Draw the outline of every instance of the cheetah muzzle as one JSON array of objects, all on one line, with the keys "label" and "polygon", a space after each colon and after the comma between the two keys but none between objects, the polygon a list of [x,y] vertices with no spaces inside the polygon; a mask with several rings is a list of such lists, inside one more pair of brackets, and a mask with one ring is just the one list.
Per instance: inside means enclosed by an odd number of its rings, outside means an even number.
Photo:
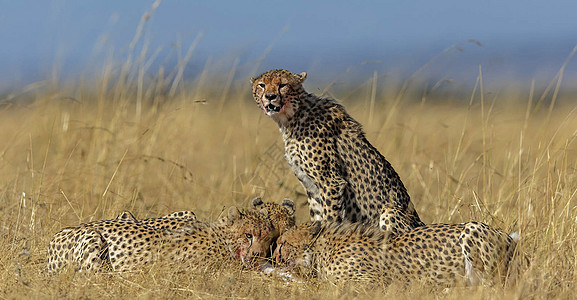
[{"label": "cheetah muzzle", "polygon": [[281,105],[275,105],[275,104],[271,102],[264,108],[266,113],[269,114],[275,113],[279,113],[281,111],[282,107]]},{"label": "cheetah muzzle", "polygon": [[281,95],[280,94],[272,93],[266,93],[263,98],[266,98],[261,101],[261,106],[267,116],[268,115],[270,118],[273,114],[280,113],[284,106],[284,102]]}]

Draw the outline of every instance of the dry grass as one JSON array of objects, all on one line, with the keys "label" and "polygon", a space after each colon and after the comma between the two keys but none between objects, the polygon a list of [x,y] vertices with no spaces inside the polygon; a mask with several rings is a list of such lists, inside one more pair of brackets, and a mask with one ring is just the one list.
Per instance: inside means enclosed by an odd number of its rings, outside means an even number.
[{"label": "dry grass", "polygon": [[138,217],[158,216],[177,210],[194,210],[204,220],[215,220],[227,205],[245,205],[255,195],[277,202],[286,196],[297,201],[298,222],[307,219],[306,203],[301,187],[284,161],[281,138],[276,125],[259,111],[251,99],[247,79],[237,82],[224,79],[220,84],[230,86],[223,91],[201,78],[187,87],[160,79],[144,83],[136,75],[135,85],[105,76],[94,84],[79,83],[73,88],[59,87],[4,104],[0,113],[0,203],[1,224],[0,289],[2,298],[266,298],[371,298],[375,297],[473,299],[502,298],[570,298],[576,287],[577,158],[575,105],[558,101],[551,110],[529,97],[509,93],[484,96],[481,82],[470,97],[448,101],[417,101],[402,87],[397,94],[374,91],[372,83],[354,88],[354,93],[336,95],[354,117],[364,124],[369,139],[391,162],[403,179],[423,220],[428,223],[479,220],[509,232],[518,231],[522,238],[520,248],[531,256],[532,265],[517,285],[506,289],[495,287],[458,288],[440,292],[432,287],[394,285],[377,288],[349,285],[335,287],[327,283],[287,283],[251,271],[220,265],[202,269],[190,268],[176,272],[169,267],[158,265],[134,274],[62,274],[53,278],[44,273],[45,251],[51,236],[63,227],[93,220],[113,217],[122,210],[130,210]]}]

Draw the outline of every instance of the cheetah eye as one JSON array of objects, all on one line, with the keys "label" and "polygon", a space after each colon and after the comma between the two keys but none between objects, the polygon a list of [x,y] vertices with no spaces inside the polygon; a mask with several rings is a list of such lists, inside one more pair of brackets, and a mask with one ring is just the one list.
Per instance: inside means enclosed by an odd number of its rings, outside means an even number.
[{"label": "cheetah eye", "polygon": [[245,235],[248,240],[249,238],[249,240],[253,238],[253,235],[249,233],[246,233]]},{"label": "cheetah eye", "polygon": [[263,83],[259,83],[258,86],[264,89],[265,88],[265,84]]},{"label": "cheetah eye", "polygon": [[280,84],[279,85],[279,89],[281,89],[286,86],[288,85],[286,83],[282,83]]}]

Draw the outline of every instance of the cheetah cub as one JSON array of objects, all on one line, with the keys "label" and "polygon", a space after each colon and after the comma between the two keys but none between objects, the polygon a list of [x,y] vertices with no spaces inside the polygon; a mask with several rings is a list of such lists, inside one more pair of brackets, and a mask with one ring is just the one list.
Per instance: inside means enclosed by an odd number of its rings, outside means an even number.
[{"label": "cheetah cub", "polygon": [[387,234],[376,227],[357,223],[325,224],[317,222],[298,225],[279,237],[273,258],[280,264],[284,262],[285,268],[279,269],[284,272],[298,266],[315,271],[320,279],[332,281],[344,281],[348,280],[378,283],[421,281],[432,285],[451,286],[462,284],[471,285],[500,282],[505,283],[511,273],[510,266],[515,253],[516,241],[512,236],[481,223],[473,222],[458,224],[441,224],[425,225],[395,236]]},{"label": "cheetah cub", "polygon": [[[302,86],[307,73],[295,74],[285,70],[272,70],[252,79],[252,92],[257,104],[263,112],[277,123],[283,136],[286,160],[307,192],[311,220],[322,220],[340,222],[345,221],[368,223],[376,226],[379,222],[379,217],[386,207],[396,207],[402,219],[407,220],[409,229],[423,225],[400,178],[391,165],[366,138],[361,125],[348,114],[343,107],[331,99],[321,98],[306,92]],[[404,231],[405,227],[397,230]]]}]

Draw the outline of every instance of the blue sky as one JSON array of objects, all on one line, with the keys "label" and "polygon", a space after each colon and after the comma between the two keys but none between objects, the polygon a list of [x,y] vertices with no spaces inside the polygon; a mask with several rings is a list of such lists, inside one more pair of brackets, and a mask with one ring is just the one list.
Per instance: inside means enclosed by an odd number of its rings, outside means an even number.
[{"label": "blue sky", "polygon": [[[184,51],[199,37],[188,73],[192,75],[210,58],[226,71],[235,61],[241,69],[255,67],[260,71],[280,67],[298,72],[343,73],[352,66],[361,68],[371,74],[374,70],[383,73],[396,69],[409,74],[446,49],[456,44],[461,50],[440,59],[434,72],[456,76],[460,72],[476,72],[480,64],[495,78],[507,77],[524,81],[554,75],[577,42],[577,1],[490,0],[484,1],[346,1],[342,0],[324,1],[190,1],[164,0],[145,25],[145,36],[150,52],[159,51],[158,62],[175,57],[174,45],[180,42]],[[19,86],[48,77],[54,66],[61,66],[60,74],[72,74],[98,67],[107,57],[122,61],[143,14],[151,9],[153,1],[67,0],[0,0],[0,64],[0,89]],[[567,73],[575,72],[577,61],[568,66]],[[467,42],[468,38],[480,41],[483,47]],[[256,62],[265,52],[265,58],[261,65]],[[364,61],[380,62],[361,66]]]}]

